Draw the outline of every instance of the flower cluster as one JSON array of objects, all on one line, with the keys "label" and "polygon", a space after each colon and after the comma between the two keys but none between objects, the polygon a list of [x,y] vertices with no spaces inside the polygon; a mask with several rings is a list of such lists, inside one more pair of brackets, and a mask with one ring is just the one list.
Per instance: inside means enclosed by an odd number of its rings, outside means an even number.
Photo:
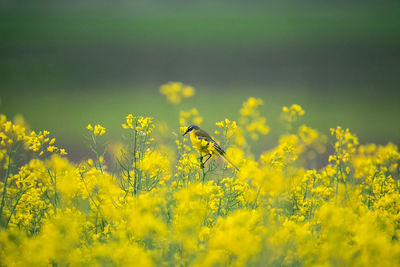
[{"label": "flower cluster", "polygon": [[236,143],[242,147],[245,143],[245,136],[244,138],[245,132],[249,134],[251,139],[256,140],[258,139],[260,134],[265,135],[269,133],[270,128],[266,123],[267,121],[265,117],[261,116],[260,112],[258,109],[263,103],[263,99],[258,99],[251,97],[245,102],[240,110],[240,114],[239,123],[241,127],[239,128],[236,140]]},{"label": "flower cluster", "polygon": [[166,84],[163,84],[160,88],[161,95],[162,94],[166,96],[168,101],[173,104],[178,104],[180,103],[182,98],[188,98],[192,97],[195,93],[195,92],[194,88],[188,85],[185,85],[180,82],[170,82]]},{"label": "flower cluster", "polygon": [[170,173],[170,163],[167,157],[164,156],[160,153],[156,151],[152,151],[148,150],[145,154],[143,158],[139,164],[139,169],[143,171],[146,176],[147,174],[150,179],[144,181],[152,181],[145,185],[146,190],[152,190],[153,186],[159,184],[157,183],[163,184],[170,179],[171,174]]},{"label": "flower cluster", "polygon": [[[235,121],[233,121],[231,122],[227,117],[224,121],[218,122],[215,124],[223,131],[223,135],[228,139],[232,137],[235,133],[237,129],[237,125]],[[219,135],[220,133],[220,131],[215,131],[215,134]]]},{"label": "flower cluster", "polygon": [[356,148],[358,144],[358,140],[355,136],[350,133],[349,129],[343,130],[339,125],[336,129],[330,128],[331,135],[335,137],[336,141],[334,145],[335,149],[335,154],[329,156],[329,162],[337,166],[337,171],[338,179],[346,180],[346,178],[350,171],[350,166],[349,162],[352,155],[356,152]]},{"label": "flower cluster", "polygon": [[186,130],[187,126],[192,124],[199,125],[203,122],[203,118],[200,116],[198,110],[195,108],[190,109],[192,110],[186,110],[188,111],[182,110],[180,111],[179,116],[179,122],[181,127],[181,131],[182,133]]},{"label": "flower cluster", "polygon": [[301,106],[296,104],[294,104],[289,107],[284,106],[282,109],[281,115],[281,119],[283,120],[284,125],[289,133],[294,133],[294,131],[298,125],[297,125],[300,119],[305,113]]},{"label": "flower cluster", "polygon": [[26,134],[26,130],[24,127],[24,122],[23,118],[19,118],[20,124],[13,123],[10,121],[8,121],[5,115],[1,114],[0,117],[0,159],[4,158],[4,155],[8,152],[13,152],[18,143],[22,142],[27,150],[30,150],[34,152],[37,152],[39,156],[43,156],[46,153],[58,153],[62,155],[67,155],[66,150],[58,147],[54,145],[56,139],[50,137],[50,132],[45,130],[37,133],[35,131],[31,131],[30,134]]},{"label": "flower cluster", "polygon": [[131,114],[126,115],[126,123],[122,123],[122,128],[127,129],[133,129],[137,132],[142,135],[150,135],[152,131],[154,128],[153,122],[151,117],[142,117],[144,116],[135,117]]},{"label": "flower cluster", "polygon": [[294,122],[296,121],[305,114],[305,113],[301,106],[296,104],[291,105],[289,108],[285,106],[282,109],[282,113],[281,115],[283,119],[289,122]]},{"label": "flower cluster", "polygon": [[93,127],[91,124],[88,124],[86,128],[90,131],[96,136],[101,136],[106,133],[106,129],[102,126],[98,124]]}]

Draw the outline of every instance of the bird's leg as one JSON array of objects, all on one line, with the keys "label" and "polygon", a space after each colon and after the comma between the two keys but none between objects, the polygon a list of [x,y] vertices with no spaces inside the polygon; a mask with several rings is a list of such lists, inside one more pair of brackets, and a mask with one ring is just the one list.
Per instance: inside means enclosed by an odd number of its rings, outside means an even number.
[{"label": "bird's leg", "polygon": [[199,156],[200,165],[201,169],[204,169],[203,157],[201,151],[200,153],[200,158]]},{"label": "bird's leg", "polygon": [[210,159],[212,155],[211,154],[207,154],[209,155],[205,155],[209,157],[204,161],[203,165]]}]

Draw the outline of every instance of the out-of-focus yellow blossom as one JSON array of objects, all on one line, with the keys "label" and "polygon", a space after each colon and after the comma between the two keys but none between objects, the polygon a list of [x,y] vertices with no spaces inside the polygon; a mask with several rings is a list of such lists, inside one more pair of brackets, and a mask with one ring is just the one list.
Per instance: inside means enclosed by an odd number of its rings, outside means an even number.
[{"label": "out-of-focus yellow blossom", "polygon": [[212,181],[205,184],[196,183],[192,184],[188,184],[186,188],[182,188],[182,190],[178,191],[173,195],[176,202],[176,206],[172,224],[172,235],[174,240],[179,243],[188,255],[184,255],[182,262],[188,260],[188,258],[193,257],[199,249],[198,244],[199,235],[203,225],[208,226],[212,224],[214,216],[218,213],[219,207],[219,203],[218,199],[223,195],[223,190]]},{"label": "out-of-focus yellow blossom", "polygon": [[16,114],[13,119],[13,123],[16,125],[20,125],[23,128],[27,130],[29,130],[30,127],[29,126],[25,120],[25,118],[20,114]]},{"label": "out-of-focus yellow blossom", "polygon": [[191,125],[194,124],[200,126],[203,120],[203,119],[199,114],[198,110],[195,108],[190,109],[192,110],[188,110],[186,111],[182,110],[180,111],[180,115],[179,122],[181,127],[185,127],[184,131],[186,130],[187,126],[187,125]]},{"label": "out-of-focus yellow blossom", "polygon": [[257,107],[263,105],[263,100],[252,97],[251,97],[245,102],[244,102],[242,107],[240,110],[240,114],[243,116],[250,116],[254,113],[257,113]]},{"label": "out-of-focus yellow blossom", "polygon": [[350,171],[346,171],[347,167],[350,168],[349,164],[350,159],[354,154],[358,145],[358,140],[356,136],[352,135],[348,129],[344,130],[339,126],[335,129],[331,128],[331,135],[335,137],[336,141],[334,145],[335,149],[335,154],[329,156],[329,162],[337,166],[337,179],[342,180],[346,183],[347,177],[347,173]]},{"label": "out-of-focus yellow blossom", "polygon": [[208,253],[200,261],[199,265],[213,266],[220,265],[231,265],[230,259],[235,258],[235,266],[244,266],[249,259],[250,258],[255,256],[261,249],[261,241],[260,232],[262,232],[262,227],[258,227],[261,217],[256,211],[250,211],[242,210],[237,212],[226,218],[221,218],[215,228],[215,231],[210,235],[210,239],[208,244],[209,248]]},{"label": "out-of-focus yellow blossom", "polygon": [[164,156],[160,153],[156,151],[147,151],[144,156],[140,163],[140,169],[149,177],[149,181],[145,180],[142,184],[147,187],[152,188],[156,185],[155,181],[159,180],[159,183],[163,184],[168,181],[171,175],[170,172],[170,163],[167,157]]},{"label": "out-of-focus yellow blossom", "polygon": [[299,136],[306,145],[309,145],[313,143],[319,136],[319,135],[318,131],[304,125],[303,125],[301,126],[300,126],[298,134]]},{"label": "out-of-focus yellow blossom", "polygon": [[275,167],[282,167],[287,165],[296,160],[297,160],[298,156],[297,146],[298,144],[298,137],[295,135],[285,135],[280,137],[279,146],[272,150],[267,152],[263,153],[260,157],[261,162],[268,164]]},{"label": "out-of-focus yellow blossom", "polygon": [[258,107],[264,104],[261,99],[257,99],[251,96],[247,101],[243,103],[242,107],[240,110],[240,114],[239,123],[240,127],[238,129],[238,136],[236,139],[236,144],[240,146],[244,146],[246,144],[245,139],[243,135],[248,135],[251,139],[256,140],[259,138],[259,134],[264,135],[268,134],[270,129],[266,123],[267,121],[265,117],[261,116]]},{"label": "out-of-focus yellow blossom", "polygon": [[243,131],[242,127],[238,127],[240,128],[237,128],[234,140],[236,144],[240,147],[244,147],[246,145],[246,141],[244,133],[244,129]]},{"label": "out-of-focus yellow blossom", "polygon": [[243,161],[245,157],[244,156],[244,151],[237,147],[229,147],[226,151],[227,158],[229,158],[231,162],[237,166],[240,165],[241,161]]},{"label": "out-of-focus yellow blossom", "polygon": [[124,147],[123,143],[119,142],[114,142],[116,143],[112,143],[109,145],[107,147],[108,152],[112,154],[114,158],[121,158],[123,153],[123,149]]},{"label": "out-of-focus yellow blossom", "polygon": [[188,98],[192,97],[195,93],[195,91],[193,87],[184,84],[180,82],[170,82],[166,84],[163,84],[160,88],[161,95],[162,94],[166,96],[168,101],[173,104],[178,104],[180,103],[182,98]]},{"label": "out-of-focus yellow blossom", "polygon": [[[224,121],[218,122],[215,124],[219,127],[224,131],[224,136],[227,138],[231,138],[235,133],[237,129],[237,125],[235,121],[230,121],[227,117]],[[219,131],[218,134],[220,134]]]},{"label": "out-of-focus yellow blossom", "polygon": [[182,94],[184,98],[188,98],[192,97],[195,93],[195,91],[193,87],[189,86],[184,86],[182,89]]},{"label": "out-of-focus yellow blossom", "polygon": [[281,116],[284,120],[289,122],[291,123],[296,121],[305,114],[305,113],[301,106],[296,104],[291,105],[289,108],[285,106],[282,108],[282,112]]},{"label": "out-of-focus yellow blossom", "polygon": [[298,153],[304,155],[305,159],[309,159],[313,160],[317,154],[323,154],[326,150],[326,146],[327,138],[325,135],[321,135],[318,131],[309,127],[305,125],[300,125],[299,129],[297,134],[299,138],[299,142],[297,148]]}]

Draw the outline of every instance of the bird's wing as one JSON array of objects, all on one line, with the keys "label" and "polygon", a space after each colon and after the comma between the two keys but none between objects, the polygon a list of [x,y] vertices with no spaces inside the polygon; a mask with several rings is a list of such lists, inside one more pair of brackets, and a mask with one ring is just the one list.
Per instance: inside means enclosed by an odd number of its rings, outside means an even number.
[{"label": "bird's wing", "polygon": [[222,155],[226,154],[225,153],[225,151],[212,139],[211,139],[214,145],[214,148]]},{"label": "bird's wing", "polygon": [[204,132],[195,132],[196,137],[201,140],[206,140],[208,142],[212,142],[215,149],[222,155],[226,154],[225,153],[225,151],[216,143],[217,142],[210,137],[207,133],[203,131]]}]

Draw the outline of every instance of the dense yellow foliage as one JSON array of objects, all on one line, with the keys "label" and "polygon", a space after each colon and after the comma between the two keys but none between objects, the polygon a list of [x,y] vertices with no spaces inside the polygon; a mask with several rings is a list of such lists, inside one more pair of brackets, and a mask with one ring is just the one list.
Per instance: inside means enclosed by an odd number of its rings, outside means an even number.
[{"label": "dense yellow foliage", "polygon": [[[174,135],[164,127],[159,131],[151,118],[129,115],[121,123],[128,139],[109,161],[102,152],[107,130],[99,124],[87,127],[95,157],[74,165],[64,157],[66,151],[55,146],[55,140],[48,131],[28,132],[23,121],[14,123],[1,114],[0,121],[0,152],[1,192],[0,264],[7,266],[42,266],[46,265],[97,266],[271,266],[303,265],[308,266],[400,266],[400,195],[399,172],[400,155],[396,146],[390,143],[384,146],[371,144],[359,145],[357,138],[347,129],[333,128],[328,137],[309,127],[300,124],[304,111],[299,105],[283,108],[281,118],[288,132],[282,134],[277,145],[257,157],[250,152],[256,139],[263,138],[270,130],[259,109],[262,99],[250,98],[242,105],[237,122],[228,119],[216,123],[216,137],[227,150],[227,155],[240,169],[239,173],[217,159],[210,160],[201,170],[196,150],[181,133],[192,123],[200,124],[203,119],[196,109],[180,112],[180,131]],[[194,94],[193,88],[171,82],[160,89],[173,104]]]}]

